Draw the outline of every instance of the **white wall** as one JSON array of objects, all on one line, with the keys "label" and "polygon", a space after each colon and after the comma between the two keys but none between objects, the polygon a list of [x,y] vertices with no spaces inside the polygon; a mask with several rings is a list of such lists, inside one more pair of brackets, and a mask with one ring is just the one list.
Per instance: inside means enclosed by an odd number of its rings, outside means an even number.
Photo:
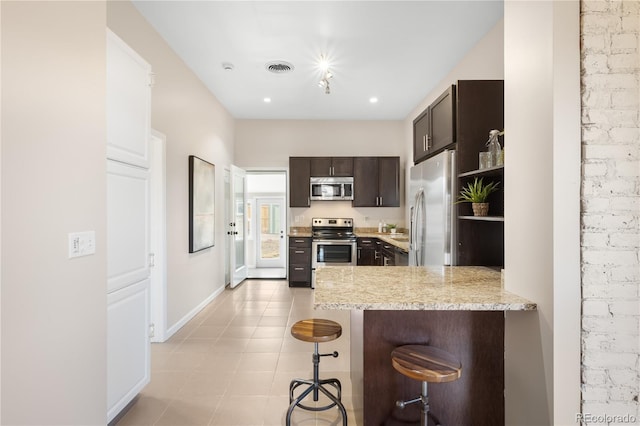
[{"label": "white wall", "polygon": [[[311,120],[238,120],[236,129],[235,152],[236,164],[241,167],[277,167],[288,168],[288,160],[290,156],[400,156],[401,167],[406,163],[403,127],[402,121],[333,121]],[[311,217],[352,217],[356,227],[377,226],[378,220],[392,221],[399,224],[404,224],[404,196],[400,207],[366,208],[352,208],[350,202],[312,202],[310,208],[289,208],[289,225],[294,226],[311,226]],[[405,189],[401,180],[401,195]]]},{"label": "white wall", "polygon": [[[2,376],[2,424],[75,425],[100,425],[106,422],[106,190],[105,32],[106,10],[103,2],[1,2],[2,14],[2,213],[2,301]],[[68,232],[94,230],[96,234],[96,254],[68,260]]]},{"label": "white wall", "polygon": [[[530,314],[515,312],[507,313],[505,334],[506,408],[506,424],[573,424],[579,411],[580,385],[579,363],[580,359],[579,323],[580,316],[579,209],[580,152],[579,29],[579,10],[577,1],[505,1],[505,127],[509,145],[505,160],[505,288],[538,303],[538,311]],[[526,188],[527,198],[523,199],[522,188]]]},{"label": "white wall", "polygon": [[[632,1],[618,1],[581,2],[583,123],[582,238],[582,349],[582,412],[594,415],[635,416],[635,422],[640,421],[640,368],[640,216],[640,3]],[[625,422],[621,417],[617,424]]]},{"label": "white wall", "polygon": [[[233,162],[234,120],[216,99],[176,55],[166,43],[139,13],[130,2],[114,1],[107,4],[107,23],[110,28],[146,60],[150,63],[155,74],[155,84],[152,91],[152,127],[166,135],[167,209],[167,322],[171,333],[206,300],[224,289],[224,185],[223,170]],[[188,254],[188,155],[196,155],[216,165],[216,247],[192,254]]]},{"label": "white wall", "polygon": [[[502,19],[481,39],[449,73],[443,80],[439,82],[427,96],[413,109],[404,122],[404,130],[406,141],[405,145],[407,162],[405,170],[406,174],[405,179],[409,180],[410,169],[413,164],[413,120],[419,115],[452,84],[459,80],[485,79],[490,80],[504,78],[504,50],[503,37],[504,27]],[[405,212],[405,220],[408,221],[409,212]],[[409,197],[410,193],[405,195]]]}]

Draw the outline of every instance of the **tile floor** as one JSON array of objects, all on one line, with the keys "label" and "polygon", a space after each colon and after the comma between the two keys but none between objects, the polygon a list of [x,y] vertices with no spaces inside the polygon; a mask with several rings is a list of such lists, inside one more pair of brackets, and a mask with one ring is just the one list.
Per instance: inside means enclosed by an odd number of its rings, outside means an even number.
[{"label": "tile floor", "polygon": [[[320,359],[320,378],[337,377],[342,382],[344,403],[347,411],[349,425],[362,425],[362,408],[354,407],[349,374],[349,312],[317,310],[312,309],[313,290],[306,288],[290,288],[285,280],[247,280],[235,289],[227,289],[193,319],[166,342],[152,345],[151,357],[152,367],[150,384],[142,391],[134,405],[118,422],[118,426],[141,425],[229,425],[284,425],[288,404],[288,385],[292,378],[311,378],[313,344],[296,340],[290,333],[291,325],[301,319],[313,317],[332,319],[343,325],[343,335],[336,341],[320,344],[321,353],[337,350],[340,354],[338,358],[326,357]],[[335,407],[327,411],[311,412],[297,408],[292,415],[292,425],[342,425],[341,416]],[[308,405],[314,404],[310,396]],[[321,398],[318,405],[327,400]]]}]

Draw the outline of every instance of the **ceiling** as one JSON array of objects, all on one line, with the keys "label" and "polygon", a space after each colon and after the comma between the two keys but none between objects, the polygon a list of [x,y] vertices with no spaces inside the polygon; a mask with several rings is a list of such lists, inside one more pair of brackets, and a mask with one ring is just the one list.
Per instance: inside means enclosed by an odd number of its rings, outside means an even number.
[{"label": "ceiling", "polygon": [[[491,28],[503,17],[502,0],[444,1],[163,1],[133,1],[135,6],[234,117],[243,119],[403,120]],[[329,63],[331,94],[317,85],[323,74],[318,63],[323,55]],[[286,73],[269,72],[265,65],[272,61],[285,61],[293,65],[293,71]],[[233,69],[227,70],[222,64],[232,64]],[[379,102],[370,103],[372,96]]]}]

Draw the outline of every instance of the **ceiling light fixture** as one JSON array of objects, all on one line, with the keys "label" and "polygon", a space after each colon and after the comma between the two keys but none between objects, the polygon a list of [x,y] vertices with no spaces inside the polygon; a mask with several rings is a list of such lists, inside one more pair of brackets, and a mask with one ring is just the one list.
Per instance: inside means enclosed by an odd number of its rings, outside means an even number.
[{"label": "ceiling light fixture", "polygon": [[319,66],[323,72],[322,77],[318,83],[319,87],[324,88],[325,94],[330,94],[330,85],[329,80],[334,76],[329,69],[329,64],[327,60],[322,56],[319,63]]},{"label": "ceiling light fixture", "polygon": [[266,97],[262,100],[266,103],[270,103],[271,102],[271,98],[267,97]]},{"label": "ceiling light fixture", "polygon": [[376,97],[371,97],[369,100],[370,103],[376,103],[378,102],[378,98]]}]

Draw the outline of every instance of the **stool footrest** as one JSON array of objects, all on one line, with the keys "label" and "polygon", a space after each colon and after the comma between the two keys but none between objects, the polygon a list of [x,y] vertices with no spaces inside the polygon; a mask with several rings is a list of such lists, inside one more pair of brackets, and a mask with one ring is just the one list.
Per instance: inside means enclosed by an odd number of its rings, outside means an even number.
[{"label": "stool footrest", "polygon": [[[290,405],[287,413],[286,424],[290,425],[291,415],[295,407],[299,407],[305,410],[314,412],[327,410],[333,407],[337,406],[343,418],[343,425],[347,426],[347,417],[345,408],[341,401],[341,395],[342,391],[341,382],[336,378],[316,380],[308,380],[296,379],[290,382]],[[312,392],[314,390],[314,400],[317,401],[317,391],[322,392],[331,402],[325,406],[317,407],[312,407],[301,403],[303,399]],[[308,385],[307,389],[295,398],[293,396],[294,390],[303,385]],[[337,392],[337,396],[325,389],[325,385],[333,386]]]}]

